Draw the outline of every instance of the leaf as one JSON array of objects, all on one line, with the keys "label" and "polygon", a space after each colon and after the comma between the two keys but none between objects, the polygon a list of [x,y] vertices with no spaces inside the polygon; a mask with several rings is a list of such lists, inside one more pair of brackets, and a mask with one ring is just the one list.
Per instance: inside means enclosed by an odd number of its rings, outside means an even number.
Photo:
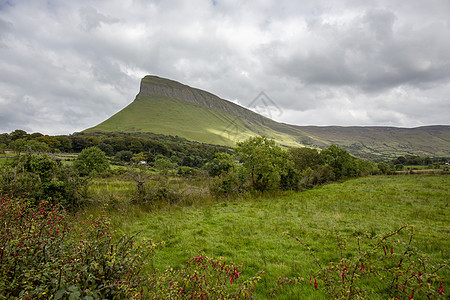
[{"label": "leaf", "polygon": [[56,294],[55,293],[55,297],[54,299],[56,300],[61,299],[64,295],[66,291],[65,288],[61,288],[63,289],[58,290]]},{"label": "leaf", "polygon": [[80,291],[76,291],[72,293],[71,293],[69,297],[69,300],[75,299],[79,299],[81,294]]}]

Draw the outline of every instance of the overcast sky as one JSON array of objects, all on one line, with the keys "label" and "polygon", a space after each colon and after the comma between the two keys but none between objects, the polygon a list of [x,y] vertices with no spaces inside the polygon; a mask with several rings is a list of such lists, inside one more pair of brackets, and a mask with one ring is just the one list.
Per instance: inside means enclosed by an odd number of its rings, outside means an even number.
[{"label": "overcast sky", "polygon": [[131,103],[139,89],[140,79],[147,74],[165,77],[214,93],[220,97],[267,114],[261,107],[264,101],[252,101],[263,91],[271,100],[270,116],[278,121],[300,125],[364,125],[410,127],[437,124],[450,124],[450,0],[335,0],[268,0],[256,1],[234,0],[188,0],[182,1],[114,0],[78,1],[38,0],[0,0],[0,132],[10,132],[17,129],[48,134],[69,134],[98,124]]}]

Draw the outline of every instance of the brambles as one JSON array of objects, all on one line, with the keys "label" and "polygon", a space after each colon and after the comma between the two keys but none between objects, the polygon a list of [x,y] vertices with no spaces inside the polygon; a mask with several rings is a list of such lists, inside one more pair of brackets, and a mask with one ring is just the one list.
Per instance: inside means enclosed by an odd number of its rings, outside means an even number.
[{"label": "brambles", "polygon": [[91,218],[82,222],[73,222],[70,217],[60,205],[42,201],[34,208],[27,201],[3,197],[0,201],[0,217],[2,225],[0,229],[0,298],[39,299],[84,298],[124,298],[128,299],[140,296],[142,287],[146,285],[147,277],[141,272],[158,245],[148,241],[136,244],[134,236],[130,238],[126,237],[113,238],[108,217]]},{"label": "brambles", "polygon": [[163,273],[154,279],[152,286],[152,292],[150,296],[153,299],[247,299],[252,298],[252,292],[256,284],[264,273],[260,271],[255,277],[240,283],[240,267],[232,264],[226,264],[222,258],[215,259],[199,254],[200,255],[190,259],[181,269],[177,270],[169,268]]},{"label": "brambles", "polygon": [[[445,292],[442,284],[443,278],[439,277],[438,271],[449,266],[447,264],[436,266],[432,265],[426,257],[419,253],[412,244],[413,236],[413,226],[405,225],[390,233],[373,237],[367,236],[368,246],[363,249],[358,235],[357,241],[358,245],[357,253],[344,253],[347,247],[336,230],[336,238],[340,255],[340,261],[322,265],[312,250],[298,238],[288,233],[284,233],[296,240],[309,251],[317,266],[317,270],[309,276],[309,283],[315,289],[322,289],[331,297],[339,299],[365,299],[375,295],[382,298],[408,299],[417,298],[423,298],[434,299],[444,297]],[[301,284],[307,282],[304,278],[280,278],[278,282],[278,290],[287,284]],[[409,238],[405,241],[399,237],[405,231],[409,231]]]}]

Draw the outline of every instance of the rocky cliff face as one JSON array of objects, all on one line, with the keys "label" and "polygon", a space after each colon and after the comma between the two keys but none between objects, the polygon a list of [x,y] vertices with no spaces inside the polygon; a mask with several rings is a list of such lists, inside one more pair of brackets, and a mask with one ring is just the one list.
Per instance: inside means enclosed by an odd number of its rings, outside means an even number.
[{"label": "rocky cliff face", "polygon": [[220,98],[208,92],[199,89],[193,88],[175,81],[154,76],[145,76],[141,81],[140,91],[136,98],[138,100],[143,97],[162,97],[181,100],[210,108],[214,108],[224,110],[230,113],[230,110],[245,109],[235,104]]}]

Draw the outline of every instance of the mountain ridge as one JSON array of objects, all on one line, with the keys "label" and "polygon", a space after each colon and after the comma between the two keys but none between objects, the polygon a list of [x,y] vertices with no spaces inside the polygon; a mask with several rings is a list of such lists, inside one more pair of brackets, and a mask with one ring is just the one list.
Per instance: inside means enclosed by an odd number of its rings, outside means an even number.
[{"label": "mountain ridge", "polygon": [[236,142],[244,140],[251,136],[262,135],[275,139],[279,144],[290,147],[295,146],[325,147],[331,144],[336,144],[345,148],[355,155],[365,157],[387,159],[403,154],[450,157],[450,126],[444,125],[434,125],[411,128],[407,128],[383,126],[302,126],[280,123],[252,111],[201,89],[191,87],[176,81],[152,75],[148,75],[141,79],[140,89],[134,100],[125,108],[100,124],[83,131],[87,133],[104,132],[147,132],[178,136],[198,142],[230,146],[235,146]]}]

